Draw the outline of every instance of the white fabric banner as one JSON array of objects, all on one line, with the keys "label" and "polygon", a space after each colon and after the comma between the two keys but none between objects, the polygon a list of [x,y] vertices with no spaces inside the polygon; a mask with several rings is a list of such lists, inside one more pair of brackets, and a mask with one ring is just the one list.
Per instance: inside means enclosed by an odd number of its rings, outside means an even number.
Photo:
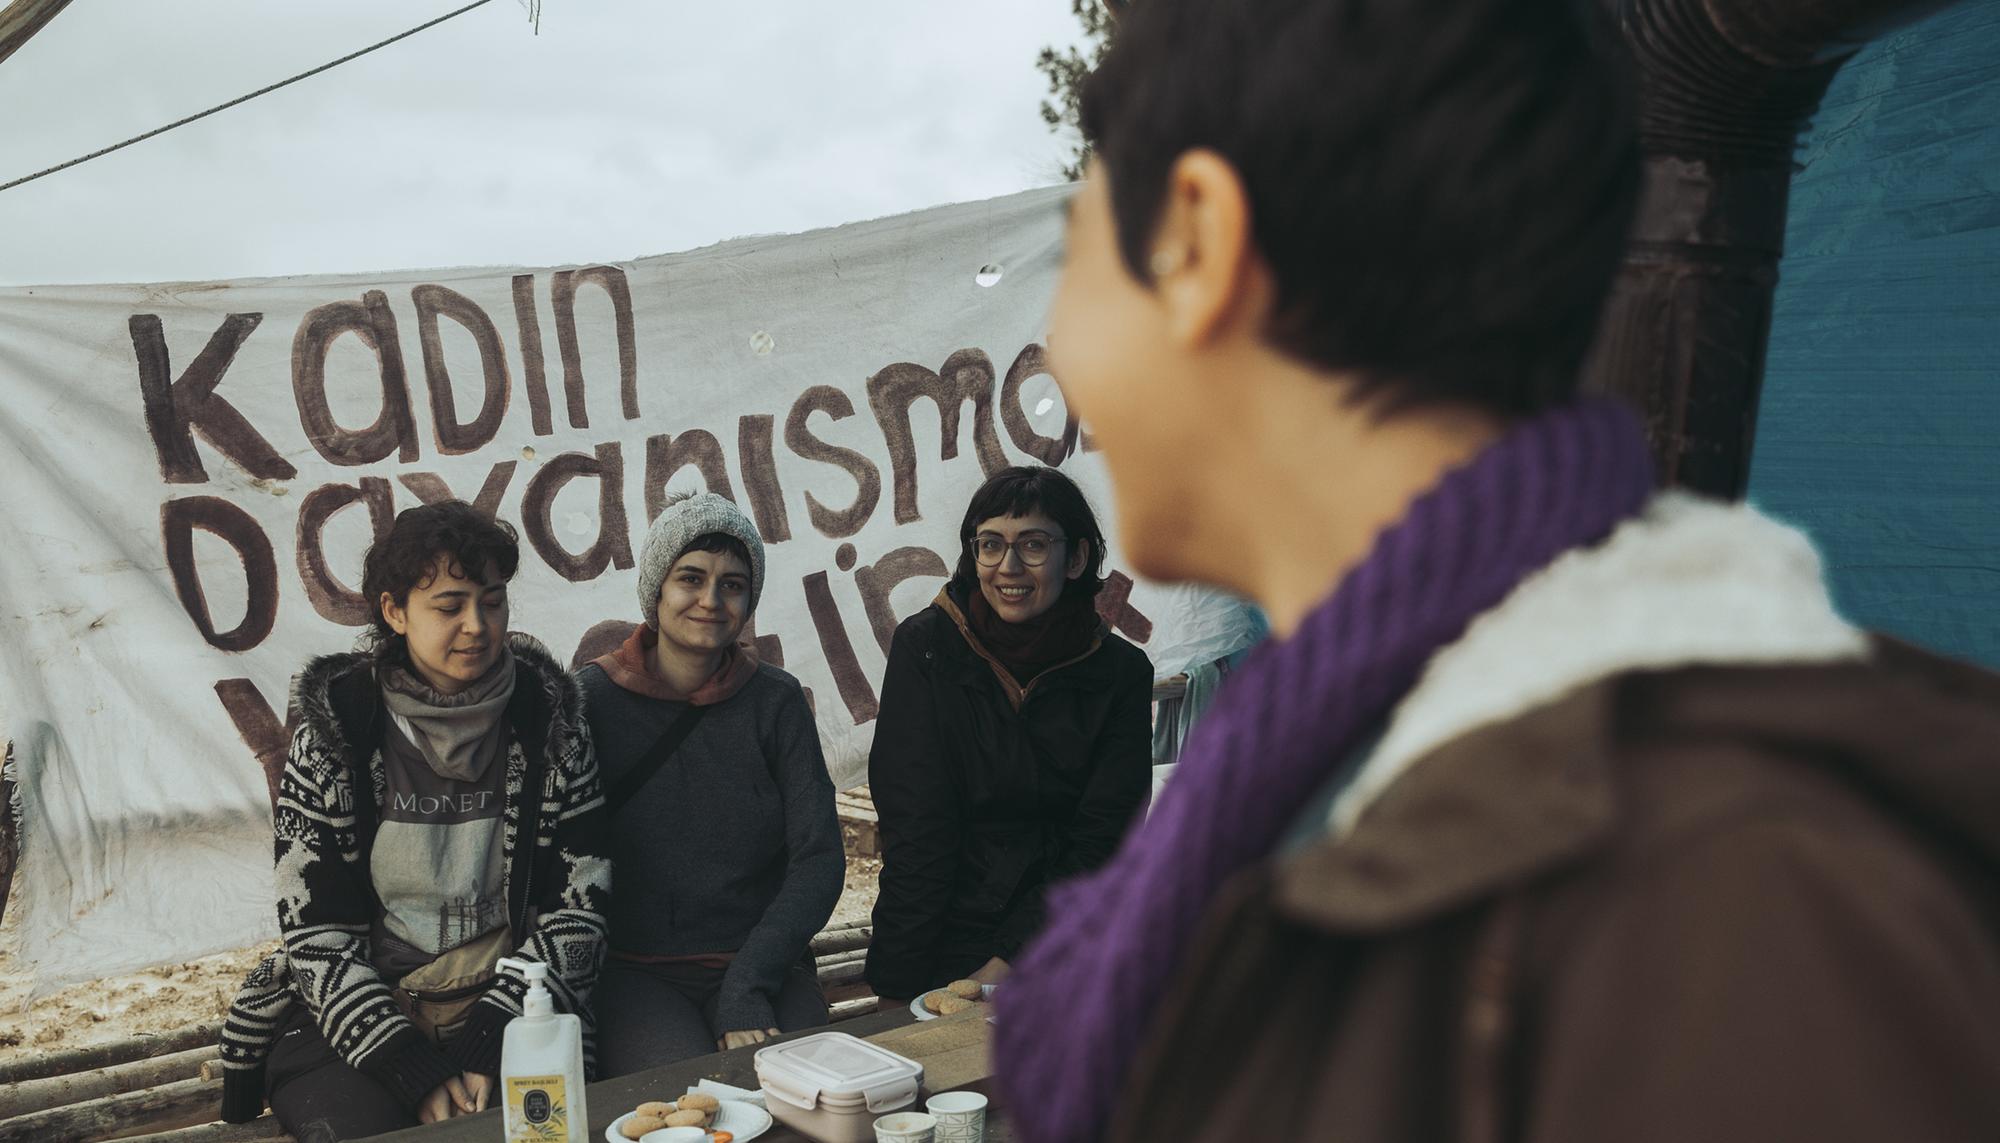
[{"label": "white fabric banner", "polygon": [[[1083,483],[1112,532],[1106,475],[1045,369],[1039,344],[1058,259],[1060,187],[792,237],[742,239],[691,253],[569,269],[485,269],[173,284],[0,290],[0,736],[15,739],[23,805],[20,947],[39,989],[240,946],[274,935],[266,763],[283,759],[289,678],[309,656],[351,648],[368,610],[357,590],[362,550],[399,510],[446,495],[480,503],[520,530],[524,557],[513,587],[513,623],[569,662],[607,651],[639,619],[634,558],[665,494],[707,486],[753,514],[769,546],[768,580],[755,628],[762,649],[810,688],[830,768],[840,787],[862,783],[887,641],[896,622],[927,604],[956,560],[956,527],[970,494],[988,473],[1010,463],[1056,463]],[[1119,572],[1105,594],[1108,617],[1168,675],[1234,650],[1253,636],[1255,619],[1237,603],[1198,591],[1135,583]]]}]

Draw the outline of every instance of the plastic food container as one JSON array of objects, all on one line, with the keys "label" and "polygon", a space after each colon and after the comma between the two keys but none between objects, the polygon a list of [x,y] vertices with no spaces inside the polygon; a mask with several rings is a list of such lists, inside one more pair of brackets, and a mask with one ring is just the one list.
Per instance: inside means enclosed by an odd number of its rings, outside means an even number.
[{"label": "plastic food container", "polygon": [[915,1105],[924,1076],[922,1065],[846,1033],[826,1032],[762,1049],[754,1055],[754,1066],[770,1112],[781,1122],[821,1143],[872,1143],[874,1117]]}]

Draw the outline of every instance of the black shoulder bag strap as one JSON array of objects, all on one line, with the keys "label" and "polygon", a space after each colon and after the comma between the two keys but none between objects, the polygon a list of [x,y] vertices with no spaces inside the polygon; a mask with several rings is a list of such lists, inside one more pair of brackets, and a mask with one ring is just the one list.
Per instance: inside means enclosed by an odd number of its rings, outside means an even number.
[{"label": "black shoulder bag strap", "polygon": [[547,785],[550,762],[561,751],[561,744],[550,742],[554,732],[553,717],[543,691],[525,662],[516,658],[516,684],[503,716],[508,721],[512,740],[521,750],[526,764],[520,800],[513,866],[505,872],[508,889],[508,924],[515,949],[521,948],[527,938],[534,880],[543,856],[540,844],[544,790]]},{"label": "black shoulder bag strap", "polygon": [[362,667],[347,673],[329,683],[328,700],[343,738],[355,813],[358,845],[362,858],[363,876],[375,915],[383,910],[368,865],[380,818],[373,781],[372,760],[380,741],[386,719],[384,701],[373,671]]},{"label": "black shoulder bag strap", "polygon": [[689,735],[707,711],[708,707],[691,705],[671,723],[656,741],[646,757],[607,791],[607,807],[613,816],[642,788],[653,778]]},{"label": "black shoulder bag strap", "polygon": [[370,849],[379,818],[373,782],[372,758],[379,745],[385,721],[384,701],[372,670],[361,668],[343,674],[328,685],[328,700],[344,742],[344,755],[349,767],[358,829],[364,854]]}]

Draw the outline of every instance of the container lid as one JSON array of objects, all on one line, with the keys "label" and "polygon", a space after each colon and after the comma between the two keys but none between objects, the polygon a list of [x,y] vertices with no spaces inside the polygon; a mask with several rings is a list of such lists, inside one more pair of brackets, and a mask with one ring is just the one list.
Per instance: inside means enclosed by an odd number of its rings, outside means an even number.
[{"label": "container lid", "polygon": [[761,1049],[754,1055],[754,1065],[761,1084],[769,1094],[808,1111],[822,1104],[830,1108],[866,1106],[871,1113],[892,1110],[912,1103],[923,1078],[922,1065],[844,1032],[826,1032]]}]

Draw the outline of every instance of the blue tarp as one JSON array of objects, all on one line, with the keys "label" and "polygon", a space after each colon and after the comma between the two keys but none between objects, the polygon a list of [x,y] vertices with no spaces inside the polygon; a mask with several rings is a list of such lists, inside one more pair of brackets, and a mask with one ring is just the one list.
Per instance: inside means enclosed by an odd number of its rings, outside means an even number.
[{"label": "blue tarp", "polygon": [[2000,668],[2000,0],[1975,0],[1883,38],[1847,64],[1828,93],[1799,156],[1751,469],[1750,498],[1773,514],[1807,526],[1826,553],[1837,602],[1855,622],[1952,654]]}]

